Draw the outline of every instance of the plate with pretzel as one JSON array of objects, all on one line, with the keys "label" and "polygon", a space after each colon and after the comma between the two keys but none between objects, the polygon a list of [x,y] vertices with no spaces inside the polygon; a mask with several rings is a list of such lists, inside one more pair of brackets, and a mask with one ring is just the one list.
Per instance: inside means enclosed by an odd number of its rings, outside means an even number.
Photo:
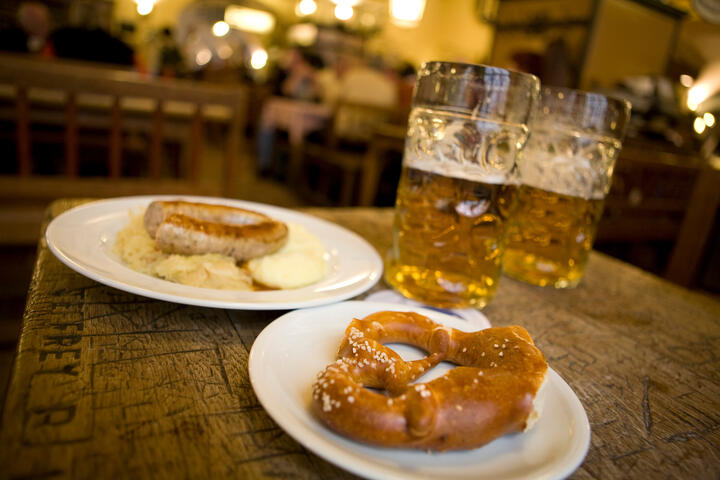
[{"label": "plate with pretzel", "polygon": [[493,327],[479,331],[462,319],[433,310],[386,303],[351,301],[289,312],[268,325],[254,342],[249,359],[250,378],[258,398],[269,415],[293,438],[324,459],[362,477],[382,479],[436,478],[444,479],[467,478],[482,479],[565,478],[581,464],[589,448],[590,428],[585,410],[569,385],[550,367],[528,333],[522,326]]}]

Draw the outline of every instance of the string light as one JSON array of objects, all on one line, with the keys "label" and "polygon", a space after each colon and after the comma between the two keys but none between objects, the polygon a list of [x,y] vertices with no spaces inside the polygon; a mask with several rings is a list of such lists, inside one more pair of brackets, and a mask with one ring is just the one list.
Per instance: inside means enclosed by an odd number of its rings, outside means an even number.
[{"label": "string light", "polygon": [[704,120],[700,117],[696,117],[694,121],[693,126],[694,129],[697,134],[702,134],[706,128],[706,125]]},{"label": "string light", "polygon": [[316,12],[317,8],[317,3],[313,0],[301,0],[296,6],[295,11],[296,15],[301,16],[306,16],[311,15]]},{"label": "string light", "polygon": [[229,24],[224,21],[217,21],[212,27],[212,31],[214,36],[218,37],[222,37],[228,34],[230,29]]},{"label": "string light", "polygon": [[263,49],[259,48],[252,53],[250,61],[250,65],[254,70],[259,70],[265,67],[267,63],[268,59],[268,53]]},{"label": "string light", "polygon": [[334,10],[335,17],[342,21],[346,21],[352,18],[354,14],[354,9],[348,4],[337,4]]},{"label": "string light", "polygon": [[688,90],[687,101],[687,105],[690,110],[695,111],[704,100],[708,97],[709,93],[708,89],[705,85],[699,84],[695,84]]},{"label": "string light", "polygon": [[262,34],[270,33],[275,28],[275,17],[269,12],[251,8],[234,6],[233,5],[226,7],[224,18],[225,22],[231,26],[239,30]]},{"label": "string light", "polygon": [[142,16],[145,16],[151,13],[154,7],[155,0],[136,0],[137,13]]},{"label": "string light", "polygon": [[212,54],[210,50],[206,48],[203,48],[196,53],[195,60],[198,66],[202,66],[206,65],[212,58]]},{"label": "string light", "polygon": [[703,116],[703,120],[704,124],[708,127],[712,127],[714,126],[716,121],[714,115],[709,112],[705,112]]},{"label": "string light", "polygon": [[309,46],[313,44],[317,38],[318,34],[318,29],[313,23],[302,23],[294,25],[287,30],[287,38],[289,42],[304,46]]},{"label": "string light", "polygon": [[426,0],[391,0],[389,5],[392,23],[402,27],[413,27],[418,25],[422,19],[425,7]]}]

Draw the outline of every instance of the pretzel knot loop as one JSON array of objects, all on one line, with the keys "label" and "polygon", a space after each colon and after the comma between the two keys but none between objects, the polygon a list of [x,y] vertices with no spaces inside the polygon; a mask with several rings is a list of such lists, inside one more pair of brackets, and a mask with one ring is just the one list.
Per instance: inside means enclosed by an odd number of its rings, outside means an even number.
[{"label": "pretzel knot loop", "polygon": [[[526,431],[540,415],[539,392],[545,381],[547,366],[544,356],[535,346],[528,332],[520,326],[498,327],[470,333],[442,326],[417,313],[385,311],[372,314],[362,319],[354,319],[347,328],[339,349],[338,360],[319,373],[313,388],[313,404],[316,414],[334,431],[361,442],[382,446],[425,449],[438,451],[477,448],[507,433]],[[405,361],[383,343],[403,343],[415,346],[427,352],[427,357],[413,361]],[[440,377],[426,383],[412,383],[443,360],[453,363],[457,366]]]}]

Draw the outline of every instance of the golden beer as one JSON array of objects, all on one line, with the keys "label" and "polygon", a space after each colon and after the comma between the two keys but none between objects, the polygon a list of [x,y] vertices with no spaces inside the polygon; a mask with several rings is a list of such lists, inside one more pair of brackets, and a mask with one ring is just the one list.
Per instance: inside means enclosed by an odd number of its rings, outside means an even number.
[{"label": "golden beer", "polygon": [[514,186],[490,184],[447,176],[405,166],[402,172],[397,193],[393,246],[386,259],[385,280],[404,295],[439,307],[484,307],[490,300],[496,291],[501,270],[506,222],[513,196]]},{"label": "golden beer", "polygon": [[597,226],[603,210],[603,199],[588,199],[556,193],[526,185],[518,187],[517,200],[513,216],[508,223],[507,236],[507,246],[503,262],[503,270],[512,277],[536,285],[563,288],[576,286],[583,274],[593,242]]},{"label": "golden beer", "polygon": [[507,249],[503,261],[503,269],[509,276],[535,285],[562,288],[577,286],[583,276],[603,209],[604,199],[610,188],[614,165],[621,148],[621,139],[630,114],[630,105],[627,101],[615,99],[598,94],[556,87],[542,87],[539,108],[530,125],[532,133],[525,147],[519,169],[521,185],[518,190],[516,207],[508,227]]},{"label": "golden beer", "polygon": [[447,62],[426,62],[419,70],[409,117],[401,175],[397,192],[392,246],[385,260],[384,278],[388,284],[405,296],[425,303],[444,308],[469,307],[481,308],[488,304],[498,287],[505,241],[506,220],[510,213],[518,172],[517,158],[528,138],[528,121],[539,90],[539,82],[536,77],[495,67]]}]

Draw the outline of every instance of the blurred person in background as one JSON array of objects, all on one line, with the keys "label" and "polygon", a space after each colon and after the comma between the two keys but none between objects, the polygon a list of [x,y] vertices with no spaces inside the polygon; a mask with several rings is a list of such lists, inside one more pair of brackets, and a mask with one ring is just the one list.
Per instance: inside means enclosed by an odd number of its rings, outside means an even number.
[{"label": "blurred person in background", "polygon": [[107,26],[111,17],[107,4],[83,0],[75,0],[70,7],[70,25],[59,27],[53,31],[50,13],[46,6],[38,2],[22,2],[18,9],[17,21],[18,25],[0,32],[0,50],[41,54],[48,58],[54,57],[99,62],[127,66],[137,66],[133,49],[120,39],[110,34]]},{"label": "blurred person in background", "polygon": [[397,109],[405,116],[410,113],[413,92],[416,79],[416,71],[412,64],[408,63],[403,63],[398,69],[397,92]]},{"label": "blurred person in background", "polygon": [[160,46],[158,54],[157,67],[156,75],[164,77],[178,77],[183,75],[185,71],[183,55],[173,37],[173,32],[171,28],[165,26],[160,33]]},{"label": "blurred person in background", "polygon": [[24,2],[19,5],[17,16],[17,25],[4,29],[0,33],[0,50],[28,53],[39,53],[47,56],[51,54],[48,42],[48,37],[52,27],[51,17],[48,9],[44,4],[37,2]]},{"label": "blurred person in background", "polygon": [[371,67],[367,62],[361,61],[347,69],[340,82],[340,96],[342,100],[346,102],[367,105],[384,108],[394,108],[397,104],[397,99],[398,93],[396,84],[390,76],[379,69]]},{"label": "blurred person in background", "polygon": [[280,93],[285,96],[301,100],[314,101],[320,99],[320,93],[316,79],[316,74],[324,68],[324,63],[319,56],[308,52],[304,52],[298,49],[293,49],[289,51],[289,61],[280,85]]},{"label": "blurred person in background", "polygon": [[84,0],[76,0],[70,4],[69,25],[58,28],[49,36],[55,56],[62,58],[107,63],[124,66],[140,66],[133,50],[129,45],[109,32],[109,24],[112,17],[108,10],[108,4],[101,2],[95,2]]},{"label": "blurred person in background", "polygon": [[341,81],[350,64],[348,59],[343,56],[339,56],[336,61],[317,72],[315,78],[320,97],[320,101],[329,105],[333,105],[337,102],[341,95]]}]

